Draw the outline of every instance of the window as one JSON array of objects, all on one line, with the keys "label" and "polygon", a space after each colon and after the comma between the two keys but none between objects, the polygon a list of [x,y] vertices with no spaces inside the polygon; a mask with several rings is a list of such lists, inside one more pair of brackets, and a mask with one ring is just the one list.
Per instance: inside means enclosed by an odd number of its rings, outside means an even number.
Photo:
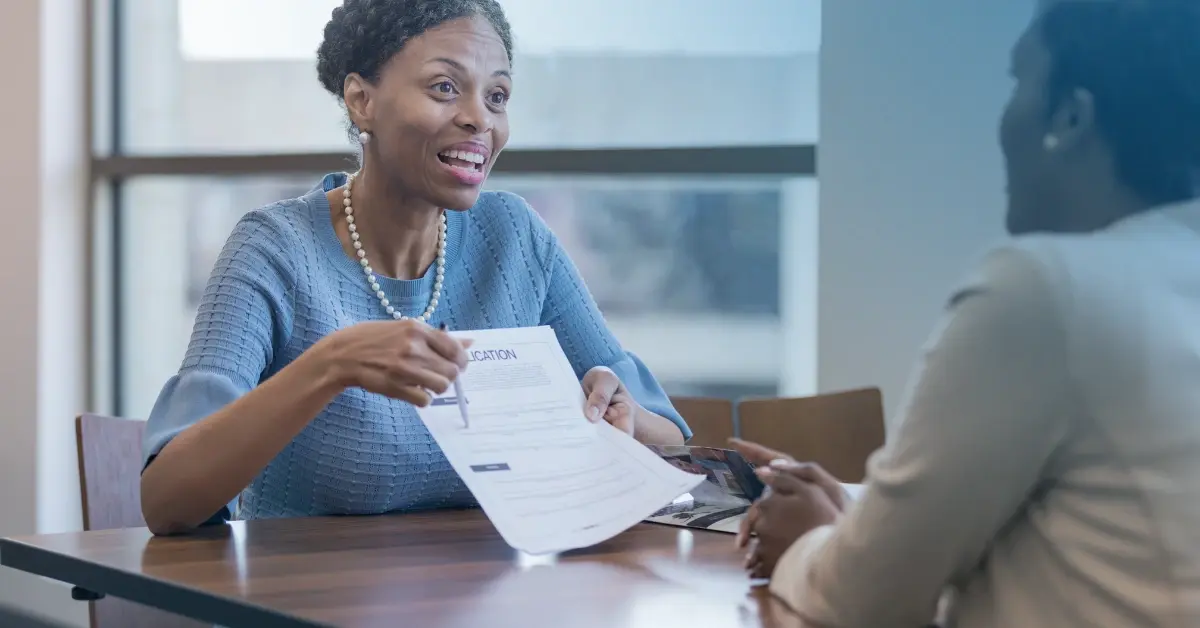
[{"label": "window", "polygon": [[[645,359],[671,393],[729,396],[811,393],[815,383],[816,183],[813,170],[819,6],[816,0],[748,0],[735,6],[719,0],[581,0],[551,12],[543,0],[503,0],[517,39],[516,94],[510,111],[513,138],[488,186],[520,193],[556,229],[622,343]],[[315,80],[313,54],[335,0],[109,0],[96,0],[98,54],[96,120],[99,141],[97,211],[111,227],[101,231],[98,295],[97,335],[113,338],[96,353],[97,391],[114,413],[145,417],[164,381],[176,371],[188,339],[198,297],[225,236],[245,210],[305,192],[326,172],[344,168],[347,146],[342,110]]]},{"label": "window", "polygon": [[[510,111],[513,148],[575,148],[813,144],[816,136],[815,96],[819,5],[815,0],[654,0],[574,0],[561,6],[546,0],[503,0],[514,29],[516,89]],[[314,54],[331,11],[341,0],[122,0],[121,69],[125,152],[132,154],[196,153],[209,154],[347,150],[340,106],[315,79]]]}]

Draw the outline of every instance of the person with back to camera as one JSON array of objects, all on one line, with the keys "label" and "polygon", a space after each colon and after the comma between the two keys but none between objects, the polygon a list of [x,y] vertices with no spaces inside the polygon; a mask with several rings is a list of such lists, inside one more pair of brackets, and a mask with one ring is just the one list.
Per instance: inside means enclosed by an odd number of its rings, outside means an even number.
[{"label": "person with back to camera", "polygon": [[163,388],[147,422],[141,490],[143,514],[153,533],[166,534],[232,518],[251,518],[372,513],[475,505],[473,499],[414,411],[447,388],[467,363],[466,343],[436,328],[468,329],[552,326],[587,395],[585,413],[592,421],[605,420],[647,444],[683,444],[691,433],[649,371],[613,337],[576,270],[550,230],[518,195],[480,189],[509,135],[506,111],[513,85],[511,30],[496,0],[347,0],[331,14],[318,54],[317,71],[323,86],[344,102],[354,138],[362,145],[362,167],[356,175],[330,174],[309,194],[249,212],[236,225],[211,272],[182,368]]},{"label": "person with back to camera", "polygon": [[771,578],[770,589],[816,625],[834,627],[920,626],[930,620],[944,590],[954,590],[948,616],[960,628],[1180,628],[1200,625],[1200,199],[1200,3],[1189,0],[1051,0],[1016,44],[1011,60],[1015,85],[998,130],[1008,181],[1007,227],[1016,238],[994,249],[949,301],[946,316],[923,355],[893,433],[869,462],[865,492],[853,503],[827,473],[760,446],[737,443],[751,459],[772,465],[762,472],[773,492],[755,506],[740,541],[750,546],[746,564],[752,575]]}]

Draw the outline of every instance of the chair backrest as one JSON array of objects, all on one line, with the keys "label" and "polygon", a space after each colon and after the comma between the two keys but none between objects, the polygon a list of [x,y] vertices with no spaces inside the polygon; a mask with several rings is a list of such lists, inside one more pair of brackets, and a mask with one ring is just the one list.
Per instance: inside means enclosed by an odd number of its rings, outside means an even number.
[{"label": "chair backrest", "polygon": [[84,530],[99,530],[145,526],[140,503],[140,477],[142,469],[142,439],[145,425],[144,421],[88,414],[77,417],[76,425],[81,484]]},{"label": "chair backrest", "polygon": [[[140,503],[140,479],[142,468],[142,440],[145,425],[144,421],[89,414],[78,416],[76,423],[84,530],[99,530],[145,526]],[[118,598],[105,597],[90,603],[90,625],[94,628],[196,628],[212,625]]]},{"label": "chair backrest", "polygon": [[729,400],[710,398],[688,397],[672,397],[671,402],[693,431],[693,438],[689,441],[688,445],[724,448],[728,448],[728,439],[734,436],[733,402]]},{"label": "chair backrest", "polygon": [[878,388],[861,389],[802,398],[781,398],[742,400],[739,405],[740,437],[787,453],[799,460],[818,463],[842,482],[861,483],[865,475],[867,458],[884,444],[885,435],[882,396]]}]

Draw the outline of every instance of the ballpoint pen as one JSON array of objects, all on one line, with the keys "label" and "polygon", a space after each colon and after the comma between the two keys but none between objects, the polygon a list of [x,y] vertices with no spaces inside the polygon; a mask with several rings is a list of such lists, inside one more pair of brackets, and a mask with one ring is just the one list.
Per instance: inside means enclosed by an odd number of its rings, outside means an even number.
[{"label": "ballpoint pen", "polygon": [[[456,376],[453,382],[453,388],[460,414],[465,428],[469,428],[469,422],[466,398],[462,388],[460,376]],[[439,325],[439,329],[444,332],[448,330],[447,323],[443,322]]]}]

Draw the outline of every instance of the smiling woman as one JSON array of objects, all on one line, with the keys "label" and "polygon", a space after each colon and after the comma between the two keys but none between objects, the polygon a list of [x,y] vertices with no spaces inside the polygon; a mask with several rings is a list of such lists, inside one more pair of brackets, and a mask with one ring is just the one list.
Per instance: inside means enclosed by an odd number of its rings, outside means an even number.
[{"label": "smiling woman", "polygon": [[467,0],[437,0],[413,3],[378,1],[349,2],[335,10],[317,54],[318,75],[325,89],[342,100],[349,116],[351,135],[362,142],[365,180],[392,180],[403,184],[410,193],[419,192],[440,208],[467,209],[474,204],[491,163],[508,142],[509,128],[506,110],[512,87],[512,37],[500,6],[495,1]]},{"label": "smiling woman", "polygon": [[520,196],[480,189],[509,136],[506,107],[511,91],[511,37],[502,11],[494,0],[347,0],[334,11],[318,54],[318,75],[327,90],[341,98],[363,157],[359,173],[330,173],[307,194],[249,212],[237,224],[217,260],[203,295],[182,369],[163,387],[147,424],[142,499],[145,521],[160,534],[231,518],[377,513],[472,504],[473,500],[417,416],[414,407],[430,402],[430,392],[443,393],[470,360],[465,346],[431,324],[462,330],[547,325],[555,330],[587,396],[587,417],[610,421],[644,443],[679,444],[691,434],[644,363],[620,347],[556,237]]}]

